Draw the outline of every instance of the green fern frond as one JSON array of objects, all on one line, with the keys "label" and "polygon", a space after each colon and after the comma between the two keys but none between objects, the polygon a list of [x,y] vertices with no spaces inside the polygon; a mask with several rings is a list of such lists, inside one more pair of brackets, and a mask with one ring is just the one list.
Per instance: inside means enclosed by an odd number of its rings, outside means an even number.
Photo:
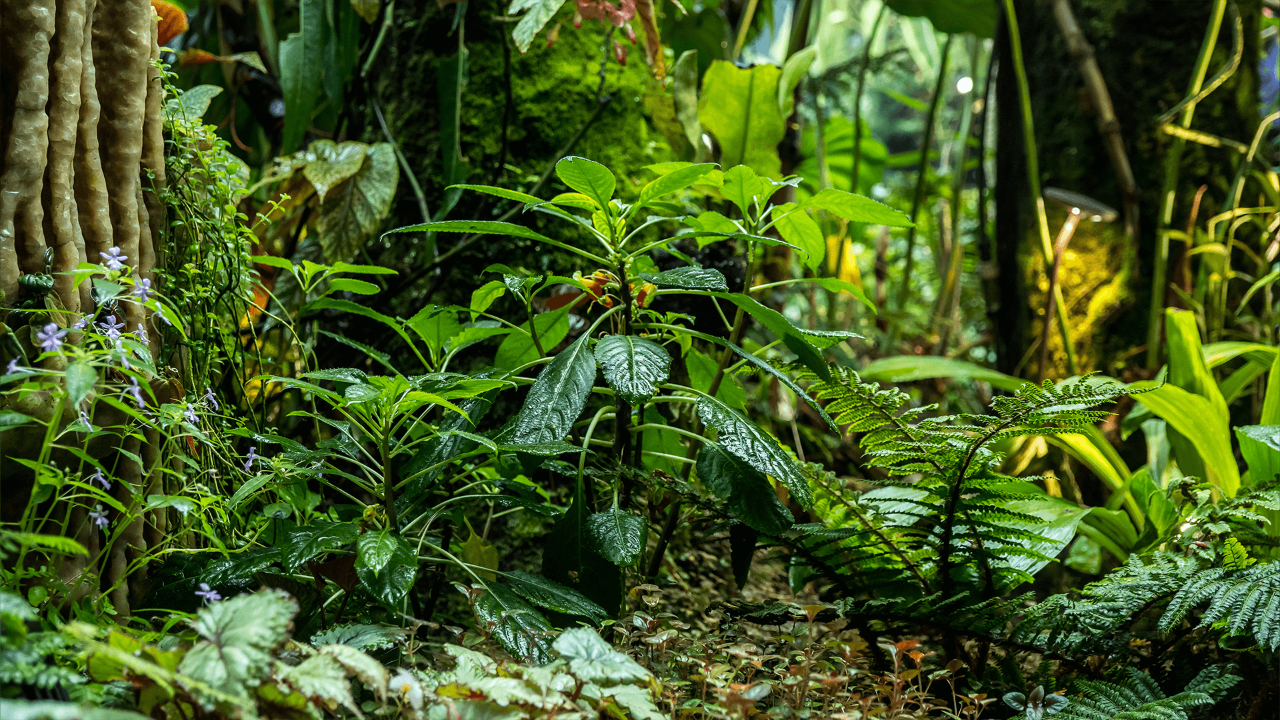
[{"label": "green fern frond", "polygon": [[1234,685],[1240,679],[1218,666],[1203,671],[1184,691],[1167,697],[1152,678],[1130,667],[1111,681],[1080,680],[1073,687],[1074,692],[1060,716],[1065,720],[1187,720],[1189,709],[1214,705],[1220,691]]}]

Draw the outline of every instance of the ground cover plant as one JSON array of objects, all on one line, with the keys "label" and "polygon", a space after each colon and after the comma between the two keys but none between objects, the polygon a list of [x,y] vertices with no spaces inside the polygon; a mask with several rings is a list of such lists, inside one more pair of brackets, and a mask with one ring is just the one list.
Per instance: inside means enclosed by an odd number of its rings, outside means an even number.
[{"label": "ground cover plant", "polygon": [[1277,348],[1276,23],[1268,3],[1167,2],[1158,40],[1143,2],[830,0],[765,3],[518,2],[505,6],[378,0],[0,1],[0,261],[0,715],[9,718],[793,718],[1280,718],[1280,352]]}]

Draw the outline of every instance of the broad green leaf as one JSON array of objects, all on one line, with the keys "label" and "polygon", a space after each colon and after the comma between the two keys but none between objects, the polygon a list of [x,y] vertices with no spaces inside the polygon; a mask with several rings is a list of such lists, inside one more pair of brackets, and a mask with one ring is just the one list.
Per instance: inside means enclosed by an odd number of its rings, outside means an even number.
[{"label": "broad green leaf", "polygon": [[257,264],[291,271],[294,264],[285,258],[265,255],[257,255],[250,258],[251,262]]},{"label": "broad green leaf", "polygon": [[316,520],[306,526],[298,527],[286,533],[281,549],[281,560],[287,569],[292,570],[302,566],[306,562],[327,551],[338,549],[356,542],[360,532],[355,524],[346,522],[335,522],[324,520]]},{"label": "broad green leaf", "polygon": [[688,266],[660,272],[656,274],[642,273],[641,278],[660,287],[729,292],[727,281],[721,273],[714,269]]},{"label": "broad green leaf", "polygon": [[531,603],[560,613],[585,617],[595,623],[603,623],[610,616],[597,604],[577,591],[543,577],[519,571],[513,571],[503,574],[513,591]]},{"label": "broad green leaf", "polygon": [[[849,119],[837,115],[828,118],[821,134],[825,147],[826,174],[833,188],[865,195],[881,180],[888,153],[884,145],[875,138],[869,125],[863,119],[860,139]],[[812,125],[806,125],[801,144],[801,155],[804,159],[795,171],[803,178],[798,195],[803,201],[821,191],[819,180],[823,175],[817,146],[819,138]],[[852,178],[855,141],[859,141],[860,155],[858,166],[859,178]]]},{"label": "broad green leaf", "polygon": [[180,91],[176,97],[166,100],[164,108],[164,116],[171,122],[181,119],[189,123],[193,123],[201,119],[215,97],[222,93],[223,88],[215,85],[198,85],[184,91]]},{"label": "broad green leaf", "polygon": [[78,406],[83,399],[92,391],[97,380],[97,371],[93,366],[84,361],[78,361],[69,365],[66,370],[66,383],[69,402],[72,407]]},{"label": "broad green leaf", "polygon": [[358,650],[377,650],[387,648],[405,640],[408,634],[403,628],[385,625],[346,624],[332,627],[311,637],[311,645],[318,647],[327,645],[342,644]]},{"label": "broad green leaf", "polygon": [[371,275],[397,275],[399,271],[389,268],[380,266],[359,264],[353,264],[345,262],[336,262],[331,265],[333,273],[373,274]]},{"label": "broad green leaf", "polygon": [[937,32],[950,33],[970,33],[980,38],[990,38],[994,35],[998,13],[997,0],[886,0],[886,4],[900,15],[928,18]]},{"label": "broad green leaf", "polygon": [[577,453],[582,452],[583,448],[561,440],[557,441],[517,444],[504,444],[499,446],[502,451],[516,452],[543,457],[552,457],[572,452]]},{"label": "broad green leaf", "polygon": [[334,368],[307,372],[302,374],[301,377],[314,380],[326,380],[338,383],[358,384],[366,382],[368,378],[367,374],[357,369],[351,368]]},{"label": "broad green leaf", "polygon": [[284,128],[279,155],[288,155],[299,148],[311,123],[316,100],[320,96],[323,65],[318,60],[323,56],[325,28],[325,4],[319,0],[301,0],[300,4],[299,32],[292,33],[279,44],[280,81],[286,108]]},{"label": "broad green leaf", "polygon": [[628,213],[633,213],[650,202],[658,198],[685,188],[696,183],[707,174],[716,168],[715,164],[706,163],[686,166],[665,174],[652,181],[642,188],[636,202]]},{"label": "broad green leaf", "polygon": [[415,579],[417,570],[417,558],[413,548],[406,539],[398,533],[387,530],[377,530],[362,535],[357,542],[356,573],[366,590],[377,600],[395,613],[402,610],[402,604]]},{"label": "broad green leaf", "polygon": [[726,508],[730,515],[757,531],[768,535],[779,536],[793,525],[792,515],[778,499],[774,489],[765,476],[737,457],[722,450],[715,444],[708,444],[699,452],[696,465],[698,477],[715,495],[725,501]]},{"label": "broad green leaf", "polygon": [[381,291],[380,287],[373,283],[353,278],[337,278],[330,281],[329,292],[349,292],[362,295],[374,295]]},{"label": "broad green leaf", "polygon": [[802,249],[805,254],[804,264],[812,269],[817,268],[825,258],[826,242],[822,232],[815,221],[803,210],[790,212],[798,207],[793,203],[786,203],[777,207],[774,212],[775,216],[781,218],[776,222],[775,227],[781,236],[792,244]]},{"label": "broad green leaf", "polygon": [[325,259],[329,262],[349,262],[377,230],[389,212],[399,178],[399,168],[393,147],[387,143],[376,143],[368,147],[359,171],[334,189],[317,210],[316,228]]},{"label": "broad green leaf", "polygon": [[740,413],[719,400],[705,394],[700,394],[696,405],[698,414],[704,424],[715,429],[717,433],[716,440],[722,448],[762,473],[773,477],[787,487],[797,502],[806,509],[812,505],[812,495],[806,480],[797,467],[795,462],[773,437],[766,433]]},{"label": "broad green leaf", "polygon": [[1249,471],[1250,484],[1255,485],[1274,480],[1280,473],[1280,425],[1254,425],[1237,427],[1234,430],[1243,456]]},{"label": "broad green leaf", "polygon": [[1271,365],[1268,375],[1265,393],[1260,418],[1260,423],[1266,425],[1280,425],[1280,354],[1277,354],[1276,358]]},{"label": "broad green leaf", "polygon": [[1241,482],[1232,450],[1227,417],[1210,400],[1171,384],[1166,384],[1133,397],[1167,422],[1171,430],[1176,430],[1188,443],[1185,447],[1197,457],[1189,457],[1187,450],[1178,455],[1178,446],[1174,445],[1179,465],[1186,473],[1195,460],[1203,467],[1204,479],[1217,486],[1228,497],[1234,496]]},{"label": "broad green leaf", "polygon": [[541,665],[550,662],[550,640],[555,630],[540,613],[505,586],[494,582],[486,582],[483,586],[484,590],[472,605],[478,619],[483,625],[490,627],[489,632],[500,641],[506,650],[523,661]]},{"label": "broad green leaf", "polygon": [[505,294],[506,286],[502,281],[493,280],[472,291],[469,308],[472,312],[471,316],[474,323],[479,313],[486,311],[494,302]]},{"label": "broad green leaf", "polygon": [[812,208],[824,210],[847,220],[855,222],[896,227],[913,227],[912,223],[907,215],[869,198],[838,190],[827,188],[800,204],[802,208]]},{"label": "broad green leaf", "polygon": [[569,670],[577,679],[604,686],[647,682],[653,675],[629,657],[615,650],[590,628],[572,628],[562,633],[552,646],[559,655],[569,662]]},{"label": "broad green leaf", "polygon": [[540,374],[530,390],[510,436],[514,444],[532,444],[562,440],[581,412],[596,376],[595,360],[588,345],[589,339],[585,334],[559,354]]},{"label": "broad green leaf", "polygon": [[695,159],[704,159],[707,152],[703,139],[703,130],[698,117],[698,78],[699,74],[697,50],[688,50],[680,54],[672,70],[673,83],[671,90],[675,116],[681,126],[686,140],[693,149]]},{"label": "broad green leaf", "polygon": [[597,342],[594,354],[602,369],[606,381],[628,404],[637,405],[652,399],[659,392],[658,385],[668,380],[670,368],[670,356],[663,347],[649,340],[629,335],[609,335]]},{"label": "broad green leaf", "polygon": [[767,328],[788,348],[798,356],[799,360],[822,379],[829,381],[831,374],[820,352],[805,338],[804,334],[796,328],[780,313],[761,304],[751,297],[736,293],[713,293],[714,296],[730,301],[742,309]]},{"label": "broad green leaf", "polygon": [[[687,456],[687,449],[678,433],[656,429],[646,429],[641,440],[642,450],[646,453],[658,453],[682,458]],[[651,469],[659,469],[673,476],[681,474],[684,463],[669,459],[646,454],[641,456],[644,467]],[[662,426],[668,424],[659,412],[652,405],[645,407],[644,424]],[[736,388],[730,381],[721,385]]]},{"label": "broad green leaf", "polygon": [[449,187],[448,189],[464,189],[487,194],[511,200],[527,203],[541,203],[541,199],[531,195],[517,191],[499,187],[462,184],[457,184]]},{"label": "broad green leaf", "polygon": [[19,426],[33,421],[34,418],[26,414],[14,411],[6,410],[0,410],[0,430]]},{"label": "broad green leaf", "polygon": [[[574,208],[590,212],[594,212],[600,209],[599,204],[591,197],[583,193],[577,192],[560,193],[547,202],[558,206]],[[544,202],[539,205],[545,205]]]},{"label": "broad green leaf", "polygon": [[543,547],[542,575],[565,586],[576,590],[601,607],[611,617],[617,614],[622,604],[622,572],[618,566],[605,559],[592,549],[587,530],[587,519],[589,515],[582,481],[580,478],[576,484],[573,500],[565,514],[555,521]]},{"label": "broad green leaf", "polygon": [[1022,387],[1028,381],[968,362],[933,356],[919,356],[903,355],[876,360],[865,366],[859,373],[864,380],[880,382],[902,383],[935,378],[967,378],[986,382],[998,389],[1012,392]]},{"label": "broad green leaf", "polygon": [[332,656],[325,654],[314,654],[293,666],[283,666],[279,676],[286,685],[318,706],[335,708],[340,705],[349,710],[359,710],[352,696],[346,670]]},{"label": "broad green leaf", "polygon": [[730,564],[738,588],[745,588],[749,577],[750,570],[760,533],[755,529],[744,523],[730,523],[729,531],[730,551]]},{"label": "broad green leaf", "polygon": [[507,15],[513,15],[525,10],[529,10],[520,20],[512,32],[512,37],[517,47],[521,53],[526,53],[532,44],[534,38],[563,5],[565,0],[513,0],[507,11]]},{"label": "broad green leaf", "polygon": [[[766,194],[773,187],[761,179],[751,167],[740,163],[725,172],[721,192],[725,198],[736,205],[745,217],[752,216],[751,210],[757,201],[762,204],[769,198]],[[723,216],[712,216],[708,220],[724,228]],[[725,218],[729,223],[727,232],[735,232],[738,228]],[[709,213],[705,213],[698,218],[700,222]]]},{"label": "broad green leaf", "polygon": [[818,53],[818,45],[814,44],[790,55],[786,60],[783,65],[778,85],[778,103],[783,117],[788,118],[793,114],[794,110],[795,89],[808,73]]},{"label": "broad green leaf", "polygon": [[1205,354],[1201,345],[1199,330],[1193,312],[1169,308],[1166,312],[1166,340],[1169,358],[1168,380],[1171,384],[1208,399],[1222,414],[1226,415],[1226,404],[1217,387],[1217,382],[1205,360]]},{"label": "broad green leaf", "polygon": [[749,69],[740,68],[728,61],[715,60],[704,74],[698,108],[698,117],[701,125],[715,136],[721,148],[721,167],[748,165],[761,174],[771,177],[781,176],[781,162],[776,149],[785,136],[784,116],[778,102],[778,89],[781,69],[772,65],[759,65]]},{"label": "broad green leaf", "polygon": [[590,541],[592,549],[606,559],[620,566],[629,566],[635,563],[644,551],[648,528],[645,518],[616,508],[607,511],[590,515],[586,521],[587,536]]},{"label": "broad green leaf", "polygon": [[585,158],[570,156],[559,160],[555,166],[556,175],[568,187],[589,197],[601,208],[607,207],[616,187],[616,181],[613,175],[605,166]]},{"label": "broad green leaf", "polygon": [[287,641],[293,618],[298,613],[298,605],[286,592],[276,589],[267,589],[251,594],[245,594],[212,604],[201,610],[194,624],[194,629],[201,638],[183,658],[177,669],[183,675],[232,697],[245,698],[250,697],[250,689],[257,686],[272,670],[274,663],[271,652]]},{"label": "broad green leaf", "polygon": [[421,310],[406,322],[406,326],[415,331],[431,349],[433,353],[438,353],[450,339],[461,332],[462,328],[457,319],[457,313],[455,308],[449,307],[440,308],[433,305],[428,305]]},{"label": "broad green leaf", "polygon": [[[717,360],[695,348],[691,348],[685,355],[685,365],[691,387],[701,392],[708,392],[716,374]],[[745,409],[746,393],[731,374],[725,374],[715,396],[730,406],[739,409]]]},{"label": "broad green leaf", "polygon": [[355,175],[363,167],[369,146],[365,143],[350,141],[339,143],[326,139],[312,142],[308,148],[308,154],[312,157],[303,168],[303,176],[313,185],[322,203],[333,188]]},{"label": "broad green leaf", "polygon": [[812,279],[826,290],[833,293],[844,292],[848,292],[861,302],[874,314],[878,309],[875,304],[866,294],[863,288],[851,282],[832,277],[822,277]]},{"label": "broad green leaf", "polygon": [[471,529],[468,539],[461,547],[461,559],[465,562],[477,567],[471,569],[482,578],[490,581],[496,579],[496,575],[492,571],[497,570],[499,559],[498,551],[496,547],[488,543]]}]

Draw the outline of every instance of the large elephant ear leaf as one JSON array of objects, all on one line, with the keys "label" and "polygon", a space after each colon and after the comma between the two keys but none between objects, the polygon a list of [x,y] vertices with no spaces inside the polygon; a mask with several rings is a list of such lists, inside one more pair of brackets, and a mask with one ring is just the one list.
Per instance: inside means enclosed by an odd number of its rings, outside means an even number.
[{"label": "large elephant ear leaf", "polygon": [[807,482],[792,459],[771,435],[767,434],[743,415],[715,397],[700,393],[696,405],[699,417],[704,424],[717,430],[717,443],[728,452],[759,472],[773,477],[785,485],[799,504],[806,509],[812,505],[812,494]]},{"label": "large elephant ear leaf", "polygon": [[559,354],[542,372],[531,389],[510,436],[512,444],[538,444],[562,440],[582,410],[596,375],[595,359],[588,345],[588,337],[584,335]]},{"label": "large elephant ear leaf", "polygon": [[671,363],[670,356],[663,347],[654,342],[630,335],[611,335],[599,341],[595,349],[595,357],[602,369],[606,381],[628,404],[637,405],[652,399],[658,393],[658,385],[668,379]]}]

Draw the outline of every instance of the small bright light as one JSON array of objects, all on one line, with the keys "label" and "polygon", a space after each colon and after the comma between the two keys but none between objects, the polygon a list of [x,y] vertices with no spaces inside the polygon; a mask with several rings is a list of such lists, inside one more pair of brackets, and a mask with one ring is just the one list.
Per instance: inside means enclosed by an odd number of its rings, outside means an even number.
[{"label": "small bright light", "polygon": [[1181,525],[1180,530],[1183,532],[1185,532],[1193,527],[1192,523],[1188,522]]},{"label": "small bright light", "polygon": [[973,79],[967,76],[964,76],[959,79],[957,83],[957,91],[961,94],[967,94],[973,90]]}]

